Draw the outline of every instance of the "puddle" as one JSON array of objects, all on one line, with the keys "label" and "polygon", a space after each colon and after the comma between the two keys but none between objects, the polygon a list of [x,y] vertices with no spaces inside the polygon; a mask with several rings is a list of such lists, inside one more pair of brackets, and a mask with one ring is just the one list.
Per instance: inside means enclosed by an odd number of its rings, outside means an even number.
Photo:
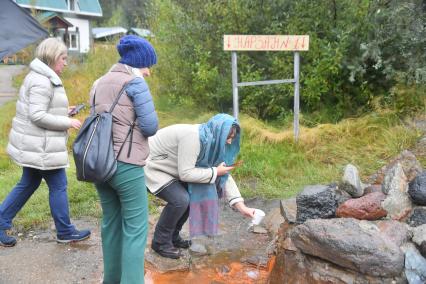
[{"label": "puddle", "polygon": [[180,284],[195,283],[199,284],[208,283],[213,283],[217,284],[222,283],[244,284],[251,283],[257,283],[262,284],[267,283],[269,275],[275,262],[275,257],[273,257],[268,261],[266,266],[262,265],[255,265],[248,263],[242,263],[240,260],[246,252],[241,251],[236,253],[224,252],[212,257],[194,260],[198,262],[192,264],[190,271],[176,271],[163,273],[157,272],[149,263],[146,265],[145,284],[164,284],[169,283]]},{"label": "puddle", "polygon": [[[256,283],[263,284],[268,283],[268,278],[275,261],[273,256],[274,238],[266,231],[255,233],[247,229],[250,221],[231,209],[225,203],[220,213],[220,234],[212,238],[205,238],[193,239],[193,243],[198,242],[206,247],[208,254],[204,256],[200,256],[185,249],[184,256],[178,261],[162,258],[148,248],[145,258],[146,268],[145,283],[150,284],[164,284],[168,283],[181,284],[216,284],[225,283],[237,284]],[[274,200],[252,199],[246,200],[247,206],[254,208],[260,208],[264,211],[269,213],[279,207],[279,202]],[[184,236],[189,234],[185,225],[183,229]]]}]

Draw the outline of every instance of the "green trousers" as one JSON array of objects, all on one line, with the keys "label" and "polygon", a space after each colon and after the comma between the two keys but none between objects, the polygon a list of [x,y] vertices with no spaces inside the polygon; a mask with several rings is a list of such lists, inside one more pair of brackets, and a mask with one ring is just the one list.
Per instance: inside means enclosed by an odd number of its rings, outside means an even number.
[{"label": "green trousers", "polygon": [[101,230],[104,267],[104,284],[139,284],[144,283],[144,253],[146,245],[148,229],[148,204],[144,173],[143,167],[125,163],[118,162],[117,170],[113,177],[108,181],[104,183],[96,184],[101,203],[103,214]]}]

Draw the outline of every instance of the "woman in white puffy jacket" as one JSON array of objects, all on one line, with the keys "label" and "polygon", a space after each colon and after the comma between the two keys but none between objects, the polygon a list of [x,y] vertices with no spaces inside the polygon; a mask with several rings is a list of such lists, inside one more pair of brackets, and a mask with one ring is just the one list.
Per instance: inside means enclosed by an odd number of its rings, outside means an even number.
[{"label": "woman in white puffy jacket", "polygon": [[83,240],[90,236],[90,230],[78,231],[70,222],[67,192],[67,181],[65,169],[69,165],[67,148],[68,128],[80,129],[81,121],[68,117],[69,109],[68,101],[60,76],[67,63],[67,48],[63,42],[55,38],[48,38],[41,42],[36,50],[36,58],[30,63],[30,72],[25,78],[20,90],[19,96],[16,106],[16,114],[12,122],[7,151],[14,162],[23,167],[23,171],[21,179],[0,205],[0,246],[12,246],[16,245],[16,239],[7,235],[5,231],[11,228],[12,220],[39,186],[43,178],[49,187],[49,202],[52,216],[56,226],[58,242],[70,242]]}]

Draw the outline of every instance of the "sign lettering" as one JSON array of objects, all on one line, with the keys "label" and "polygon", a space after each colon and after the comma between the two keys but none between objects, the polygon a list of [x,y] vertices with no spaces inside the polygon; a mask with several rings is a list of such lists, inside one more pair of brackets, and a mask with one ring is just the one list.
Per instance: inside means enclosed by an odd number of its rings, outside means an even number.
[{"label": "sign lettering", "polygon": [[224,35],[224,50],[227,51],[305,51],[309,50],[309,35]]}]

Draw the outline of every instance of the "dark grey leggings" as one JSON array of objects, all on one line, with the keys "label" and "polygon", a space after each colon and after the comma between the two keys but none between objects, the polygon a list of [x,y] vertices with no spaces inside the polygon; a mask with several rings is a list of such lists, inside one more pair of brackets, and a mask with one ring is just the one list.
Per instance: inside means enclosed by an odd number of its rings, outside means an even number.
[{"label": "dark grey leggings", "polygon": [[175,181],[163,189],[156,196],[166,201],[167,204],[163,210],[155,229],[153,240],[152,242],[165,248],[174,246],[173,245],[172,241],[179,238],[179,233],[189,216],[189,195],[187,189],[186,184],[179,181]]}]

